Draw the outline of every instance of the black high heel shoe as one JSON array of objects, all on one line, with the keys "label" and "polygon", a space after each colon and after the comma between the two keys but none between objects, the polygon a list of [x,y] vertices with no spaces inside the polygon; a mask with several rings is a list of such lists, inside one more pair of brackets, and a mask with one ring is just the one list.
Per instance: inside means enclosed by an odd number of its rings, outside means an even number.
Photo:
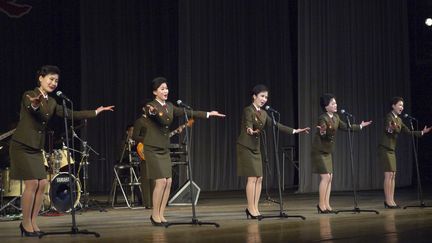
[{"label": "black high heel shoe", "polygon": [[40,236],[35,232],[32,232],[26,231],[21,222],[19,227],[21,232],[21,237],[25,236],[26,237],[36,237]]},{"label": "black high heel shoe", "polygon": [[384,201],[384,207],[390,209],[397,209],[401,207],[398,205],[393,205],[395,206],[391,205],[388,205],[387,202]]},{"label": "black high heel shoe", "polygon": [[163,225],[164,226],[168,225],[170,223],[167,221],[161,221],[161,222]]},{"label": "black high heel shoe", "polygon": [[259,219],[259,216],[255,216],[251,214],[249,210],[246,208],[245,211],[247,218],[248,220],[250,216],[251,219]]},{"label": "black high heel shoe", "polygon": [[330,212],[327,210],[323,210],[318,206],[320,205],[316,205],[318,213],[319,214],[327,214]]},{"label": "black high heel shoe", "polygon": [[150,219],[153,226],[164,226],[164,223],[160,222],[156,222],[152,217],[151,215],[150,218]]}]

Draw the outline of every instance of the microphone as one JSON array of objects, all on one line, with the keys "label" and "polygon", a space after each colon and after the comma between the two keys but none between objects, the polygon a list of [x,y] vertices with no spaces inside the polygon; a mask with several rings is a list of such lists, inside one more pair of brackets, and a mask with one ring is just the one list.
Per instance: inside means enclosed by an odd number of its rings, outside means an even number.
[{"label": "microphone", "polygon": [[176,100],[178,101],[176,102],[178,106],[184,107],[184,108],[192,110],[192,108],[191,107],[180,100]]},{"label": "microphone", "polygon": [[57,91],[56,94],[57,96],[69,102],[73,102],[65,95],[64,95],[62,91]]},{"label": "microphone", "polygon": [[267,105],[266,107],[265,105],[265,110],[269,111],[270,112],[279,114],[280,113],[276,110]]},{"label": "microphone", "polygon": [[353,115],[347,112],[345,111],[347,110],[341,109],[341,111],[340,111],[342,115],[347,115],[345,116],[353,117]]},{"label": "microphone", "polygon": [[403,117],[408,119],[417,121],[417,119],[413,117],[408,114],[405,113],[403,116]]}]

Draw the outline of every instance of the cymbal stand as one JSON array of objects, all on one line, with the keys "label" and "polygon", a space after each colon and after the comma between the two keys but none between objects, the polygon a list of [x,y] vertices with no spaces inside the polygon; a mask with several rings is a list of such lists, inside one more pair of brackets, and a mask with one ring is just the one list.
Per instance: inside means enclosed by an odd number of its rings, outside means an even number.
[{"label": "cymbal stand", "polygon": [[78,151],[81,155],[81,160],[78,169],[77,174],[77,178],[79,178],[79,174],[82,168],[83,174],[82,172],[83,186],[83,195],[81,204],[83,209],[88,209],[93,208],[98,210],[101,212],[107,212],[105,209],[100,206],[100,202],[96,200],[92,199],[89,198],[90,194],[88,191],[88,178],[89,180],[88,169],[89,163],[88,159],[90,155],[90,151],[94,153],[96,155],[101,155],[93,149],[89,144],[78,136],[72,128],[72,136],[80,141],[82,146],[82,151]]}]

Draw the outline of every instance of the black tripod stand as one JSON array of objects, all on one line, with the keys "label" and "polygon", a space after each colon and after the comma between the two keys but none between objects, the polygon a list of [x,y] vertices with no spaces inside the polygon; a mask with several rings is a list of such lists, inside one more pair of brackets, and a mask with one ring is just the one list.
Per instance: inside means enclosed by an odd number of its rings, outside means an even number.
[{"label": "black tripod stand", "polygon": [[336,214],[340,212],[351,212],[355,213],[368,212],[372,212],[378,214],[380,213],[376,210],[368,210],[360,209],[358,205],[357,196],[357,178],[354,174],[354,169],[353,148],[353,134],[352,127],[349,115],[345,113],[347,123],[348,127],[348,131],[349,147],[350,152],[351,172],[352,183],[353,189],[354,207],[353,209],[345,210],[336,210],[335,212]]},{"label": "black tripod stand", "polygon": [[[418,159],[418,152],[417,147],[415,141],[414,133],[411,133],[411,138],[413,147],[415,164],[416,166],[417,186],[417,192],[419,203],[419,205],[410,205],[403,207],[403,209],[416,207],[423,208],[432,207],[432,206],[430,206],[426,205],[423,199],[423,194],[421,181],[419,168]],[[410,127],[412,132],[414,131],[413,122],[412,123],[413,119],[411,117],[410,120]]]},{"label": "black tripod stand", "polygon": [[279,156],[278,150],[279,134],[279,130],[277,126],[278,123],[275,118],[275,112],[271,111],[272,120],[273,142],[274,149],[274,153],[276,165],[277,179],[278,183],[279,203],[278,201],[279,207],[279,214],[277,215],[264,215],[260,218],[258,219],[261,220],[267,218],[287,218],[291,217],[296,218],[300,218],[304,220],[306,219],[304,216],[300,215],[288,215],[284,212],[283,205],[281,179]]},{"label": "black tripod stand", "polygon": [[265,192],[266,196],[265,200],[273,203],[280,204],[280,202],[276,200],[271,198],[269,193],[268,186],[268,179],[270,174],[272,174],[270,168],[268,156],[267,145],[267,138],[265,130],[261,131],[261,138],[263,142],[264,159],[265,169]]},{"label": "black tripod stand", "polygon": [[71,127],[72,135],[72,137],[78,139],[81,143],[82,148],[82,152],[78,151],[75,152],[77,152],[81,155],[81,159],[77,174],[78,179],[82,167],[83,175],[82,173],[83,183],[83,192],[82,209],[86,210],[91,209],[96,209],[100,211],[101,212],[108,212],[103,208],[101,207],[99,202],[97,200],[91,199],[90,198],[90,194],[88,191],[88,182],[89,178],[88,171],[89,162],[88,159],[90,155],[90,151],[94,153],[95,155],[99,155],[99,153],[94,150],[89,144],[78,136],[75,132],[73,128],[74,127]]},{"label": "black tripod stand", "polygon": [[[198,220],[197,215],[196,217],[196,212],[194,200],[195,196],[194,195],[193,182],[192,165],[192,161],[190,153],[186,153],[186,161],[188,165],[189,181],[190,181],[189,186],[190,193],[191,197],[191,201],[192,215],[191,221],[187,222],[176,222],[168,223],[164,226],[167,228],[172,225],[214,225],[215,227],[219,227],[221,226],[217,223],[213,222],[205,222]],[[186,126],[185,129],[185,136],[186,146],[191,149],[191,127]],[[186,122],[190,121],[189,120],[186,108],[183,108]]]},{"label": "black tripod stand", "polygon": [[[46,232],[42,234],[39,235],[39,239],[46,235],[58,235],[69,234],[73,235],[82,234],[88,234],[93,235],[96,237],[100,237],[100,234],[96,232],[93,232],[85,230],[79,230],[76,224],[75,214],[76,212],[74,205],[75,200],[75,196],[74,193],[76,189],[75,186],[72,176],[71,157],[69,149],[69,143],[68,122],[67,120],[68,116],[68,112],[65,99],[64,98],[62,104],[63,108],[63,112],[65,129],[67,150],[67,156],[69,177],[69,195],[71,199],[70,202],[71,210],[72,224],[71,231],[55,232]],[[73,113],[73,110],[70,112]]]}]

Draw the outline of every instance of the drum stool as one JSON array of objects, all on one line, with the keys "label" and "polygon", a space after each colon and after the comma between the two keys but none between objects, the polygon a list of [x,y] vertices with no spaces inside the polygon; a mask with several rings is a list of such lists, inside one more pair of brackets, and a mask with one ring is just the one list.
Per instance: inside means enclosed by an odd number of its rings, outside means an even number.
[{"label": "drum stool", "polygon": [[[136,198],[134,193],[135,191],[135,187],[139,187],[138,188],[141,193],[141,184],[136,174],[135,169],[133,165],[121,163],[114,166],[114,177],[112,186],[110,194],[110,198],[111,204],[113,208],[125,208],[125,206],[116,206],[117,198],[117,193],[118,187],[121,191],[124,199],[127,206],[126,207],[131,209],[144,208],[135,206],[136,204]],[[130,200],[127,194],[127,191],[130,192]],[[128,174],[123,173],[127,170]],[[128,187],[131,189],[127,190],[127,188]]]}]

